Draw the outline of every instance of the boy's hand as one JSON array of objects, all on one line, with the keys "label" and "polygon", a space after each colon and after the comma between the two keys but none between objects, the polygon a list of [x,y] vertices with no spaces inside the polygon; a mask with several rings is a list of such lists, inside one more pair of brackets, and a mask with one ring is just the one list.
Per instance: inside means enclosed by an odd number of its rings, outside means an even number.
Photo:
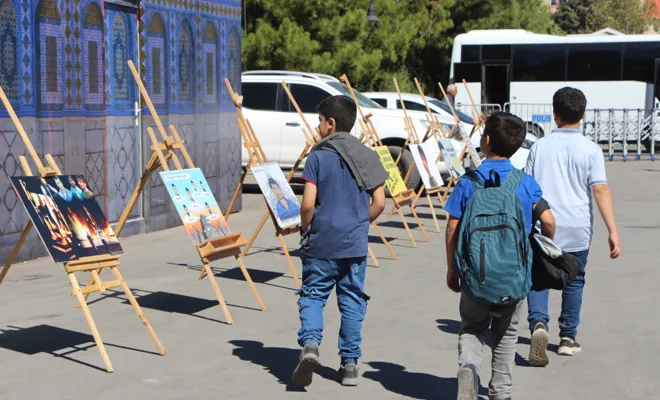
[{"label": "boy's hand", "polygon": [[452,291],[456,293],[460,293],[461,292],[460,287],[460,282],[459,275],[455,268],[454,268],[450,266],[447,270],[446,283],[448,288]]},{"label": "boy's hand", "polygon": [[608,239],[610,250],[610,257],[611,259],[615,259],[619,257],[621,253],[621,242],[618,233],[615,232],[610,234]]}]

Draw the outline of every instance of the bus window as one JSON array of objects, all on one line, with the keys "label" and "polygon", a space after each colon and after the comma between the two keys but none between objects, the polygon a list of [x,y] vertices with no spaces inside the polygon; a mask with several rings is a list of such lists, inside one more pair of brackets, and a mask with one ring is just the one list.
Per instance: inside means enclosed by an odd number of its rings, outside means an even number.
[{"label": "bus window", "polygon": [[513,55],[513,81],[519,82],[540,81],[564,81],[566,78],[566,66],[565,45],[524,45],[514,46]]},{"label": "bus window", "polygon": [[660,44],[653,42],[642,42],[638,43],[629,43],[625,45],[624,54],[623,80],[630,81],[638,81],[650,83],[654,83],[654,69],[655,59],[660,58]]},{"label": "bus window", "polygon": [[623,46],[619,44],[569,44],[568,69],[567,77],[569,81],[616,81],[621,80],[622,64],[622,50]]},{"label": "bus window", "polygon": [[454,78],[456,82],[460,82],[464,79],[470,83],[477,83],[481,82],[482,78],[482,68],[480,63],[454,63]]},{"label": "bus window", "polygon": [[483,45],[482,48],[482,61],[504,61],[509,64],[511,57],[511,45]]},{"label": "bus window", "polygon": [[463,45],[461,49],[461,61],[465,63],[466,62],[479,62],[481,59],[481,46],[477,45]]}]

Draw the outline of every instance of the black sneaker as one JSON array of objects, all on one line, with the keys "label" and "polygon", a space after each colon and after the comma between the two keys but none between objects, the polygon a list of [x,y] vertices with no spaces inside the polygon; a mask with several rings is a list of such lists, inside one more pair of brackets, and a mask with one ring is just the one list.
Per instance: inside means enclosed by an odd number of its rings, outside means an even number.
[{"label": "black sneaker", "polygon": [[313,374],[319,363],[319,354],[318,345],[311,343],[305,345],[301,352],[299,363],[293,373],[292,378],[294,384],[305,387],[311,385]]},{"label": "black sneaker", "polygon": [[535,325],[531,340],[531,345],[528,359],[531,366],[544,367],[549,364],[549,359],[547,353],[547,348],[549,340],[548,334],[543,323],[540,322]]},{"label": "black sneaker", "polygon": [[478,398],[479,380],[475,365],[465,365],[459,369],[458,375],[457,377],[458,383],[457,400],[477,400]]},{"label": "black sneaker", "polygon": [[339,374],[341,381],[342,386],[358,386],[359,370],[356,363],[350,362],[341,365],[339,370]]},{"label": "black sneaker", "polygon": [[562,337],[557,352],[558,355],[569,356],[573,356],[577,354],[581,351],[581,347],[579,343],[578,343],[572,338],[566,337]]}]

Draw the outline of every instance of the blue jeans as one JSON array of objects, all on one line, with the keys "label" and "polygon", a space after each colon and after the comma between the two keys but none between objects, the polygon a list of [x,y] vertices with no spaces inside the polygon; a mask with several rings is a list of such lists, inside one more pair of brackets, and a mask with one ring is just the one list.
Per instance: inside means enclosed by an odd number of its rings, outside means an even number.
[{"label": "blue jeans", "polygon": [[[575,256],[580,260],[581,264],[580,270],[575,280],[570,283],[562,292],[562,309],[559,319],[560,337],[568,337],[576,340],[577,332],[580,321],[580,316],[583,294],[583,290],[585,283],[585,272],[589,250],[570,253]],[[533,331],[535,325],[539,322],[543,322],[545,326],[546,330],[550,331],[548,325],[550,319],[548,312],[549,290],[542,291],[531,291],[528,296],[528,321],[530,325],[530,331]]]},{"label": "blue jeans", "polygon": [[364,293],[364,287],[366,271],[366,256],[364,257],[329,260],[303,257],[303,283],[301,289],[296,292],[300,297],[298,301],[301,324],[301,328],[298,332],[298,343],[302,346],[308,343],[321,344],[323,327],[323,309],[335,285],[339,309],[341,314],[341,323],[338,342],[339,352],[343,362],[359,359],[362,354],[360,346],[362,340],[361,331],[367,308],[367,302],[371,298]]}]

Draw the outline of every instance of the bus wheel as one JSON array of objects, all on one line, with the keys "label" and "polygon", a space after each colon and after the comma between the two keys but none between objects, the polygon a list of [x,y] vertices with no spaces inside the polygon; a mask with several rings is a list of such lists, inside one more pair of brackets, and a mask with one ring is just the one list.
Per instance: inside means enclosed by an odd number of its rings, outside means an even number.
[{"label": "bus wheel", "polygon": [[544,133],[543,129],[539,126],[528,122],[527,127],[527,133],[535,136],[539,139],[543,137]]}]

